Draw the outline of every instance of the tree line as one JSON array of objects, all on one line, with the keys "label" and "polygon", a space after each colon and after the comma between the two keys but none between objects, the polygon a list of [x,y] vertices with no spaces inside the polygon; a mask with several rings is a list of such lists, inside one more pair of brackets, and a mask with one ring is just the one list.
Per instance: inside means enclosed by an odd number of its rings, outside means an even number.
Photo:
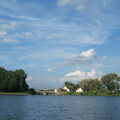
[{"label": "tree line", "polygon": [[29,87],[26,82],[27,75],[24,70],[20,69],[19,70],[11,71],[5,69],[1,67],[0,68],[0,91],[3,92],[24,92],[28,90],[29,88]]},{"label": "tree line", "polygon": [[114,73],[112,73],[104,75],[101,79],[95,78],[97,79],[85,79],[81,80],[78,84],[74,84],[70,82],[66,82],[64,83],[66,87],[67,86],[70,90],[70,91],[74,93],[78,87],[82,88],[84,92],[94,91],[97,92],[103,92],[114,93],[119,91],[120,89],[120,79],[119,75],[118,75]]}]

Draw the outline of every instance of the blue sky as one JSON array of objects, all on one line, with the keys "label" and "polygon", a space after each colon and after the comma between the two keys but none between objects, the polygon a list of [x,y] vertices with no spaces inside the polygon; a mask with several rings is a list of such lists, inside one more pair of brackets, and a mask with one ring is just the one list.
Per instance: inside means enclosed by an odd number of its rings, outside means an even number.
[{"label": "blue sky", "polygon": [[51,86],[58,87],[66,81],[70,81],[76,83],[85,78],[91,78],[100,77],[105,74],[114,72],[119,74],[120,68],[120,55],[119,53],[120,49],[119,45],[120,45],[120,0],[0,0],[0,66],[4,67],[10,70],[20,69],[21,68],[25,70],[28,75],[27,82],[31,87],[44,86]]}]

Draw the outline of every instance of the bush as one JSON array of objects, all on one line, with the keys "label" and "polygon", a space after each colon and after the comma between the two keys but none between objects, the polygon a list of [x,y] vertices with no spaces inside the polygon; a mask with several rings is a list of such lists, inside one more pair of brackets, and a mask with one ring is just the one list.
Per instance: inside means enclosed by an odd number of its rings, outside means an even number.
[{"label": "bush", "polygon": [[30,88],[28,91],[28,93],[33,94],[31,95],[36,95],[37,93],[34,88]]}]

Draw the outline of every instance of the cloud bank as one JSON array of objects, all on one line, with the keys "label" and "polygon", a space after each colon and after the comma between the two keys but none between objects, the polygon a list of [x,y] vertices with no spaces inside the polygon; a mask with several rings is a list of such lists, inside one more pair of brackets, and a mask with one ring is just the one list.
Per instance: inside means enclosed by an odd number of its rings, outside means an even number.
[{"label": "cloud bank", "polygon": [[94,49],[92,49],[94,48],[90,49],[86,51],[84,51],[79,54],[73,54],[72,56],[65,59],[64,62],[63,62],[59,64],[65,66],[70,65],[74,65],[87,64],[97,59],[100,59],[104,57],[99,57]]},{"label": "cloud bank", "polygon": [[77,70],[73,72],[67,73],[64,78],[61,79],[61,82],[69,81],[74,82],[78,82],[84,79],[90,79],[101,78],[102,74],[102,72],[101,71],[97,71],[93,69],[92,68],[89,72],[85,72],[83,71]]},{"label": "cloud bank", "polygon": [[57,3],[58,6],[61,7],[70,6],[74,9],[76,10],[83,11],[85,9],[86,5],[86,0],[58,0]]}]

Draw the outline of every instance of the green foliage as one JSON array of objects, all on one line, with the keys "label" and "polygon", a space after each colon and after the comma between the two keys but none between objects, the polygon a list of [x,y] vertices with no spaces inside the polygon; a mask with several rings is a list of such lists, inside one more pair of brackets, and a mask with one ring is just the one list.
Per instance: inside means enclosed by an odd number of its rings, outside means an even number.
[{"label": "green foliage", "polygon": [[94,92],[92,91],[85,91],[81,94],[84,96],[95,96]]},{"label": "green foliage", "polygon": [[[102,77],[101,80],[97,79],[98,78],[94,79],[83,79],[83,80],[79,82],[80,83],[76,85],[70,82],[65,82],[65,84],[67,87],[68,89],[69,87],[70,91],[69,93],[66,93],[66,95],[79,95],[92,96],[96,95],[97,96],[113,96],[120,95],[120,78],[117,74],[113,73],[109,74],[108,74]],[[77,87],[78,89],[79,87],[82,88],[83,91],[82,94],[78,93],[75,92]]]},{"label": "green foliage", "polygon": [[31,88],[27,91],[31,94],[34,95],[38,94],[37,93],[34,88]]},{"label": "green foliage", "polygon": [[29,87],[28,86],[26,82],[27,75],[22,69],[14,71],[9,71],[1,67],[0,68],[0,91],[7,92],[22,92],[27,91]]},{"label": "green foliage", "polygon": [[120,83],[119,85],[120,78],[117,74],[113,73],[109,74],[108,74],[102,77],[101,79],[104,86],[106,88],[110,91],[115,91],[119,89],[120,87]]},{"label": "green foliage", "polygon": [[99,91],[101,89],[102,85],[101,81],[97,79],[85,79],[80,82],[79,83],[81,88],[85,91]]},{"label": "green foliage", "polygon": [[67,96],[71,94],[69,92],[65,92],[65,93],[63,94]]},{"label": "green foliage", "polygon": [[70,89],[71,92],[75,92],[77,87],[80,86],[78,84],[76,85],[70,82],[65,82],[65,86]]}]

